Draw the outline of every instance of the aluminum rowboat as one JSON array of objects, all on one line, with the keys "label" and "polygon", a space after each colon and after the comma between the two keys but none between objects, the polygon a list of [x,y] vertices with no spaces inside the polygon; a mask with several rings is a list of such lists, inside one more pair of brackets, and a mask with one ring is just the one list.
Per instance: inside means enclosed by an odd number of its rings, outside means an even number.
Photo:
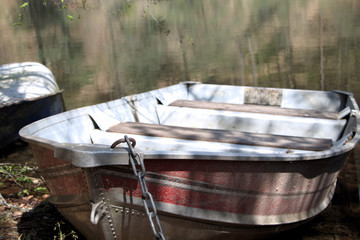
[{"label": "aluminum rowboat", "polygon": [[152,195],[164,236],[168,239],[230,239],[267,237],[271,234],[298,226],[314,217],[329,205],[335,190],[337,176],[346,162],[349,152],[358,144],[359,109],[352,94],[339,91],[333,92],[204,84],[193,82],[184,82],[179,84],[139,94],[124,97],[117,100],[69,111],[40,120],[25,127],[20,131],[21,137],[30,144],[46,183],[52,194],[50,200],[69,221],[88,239],[152,239],[153,231],[143,205],[141,188],[129,162],[132,147],[122,143],[114,148],[109,148],[113,143],[126,135],[136,140],[135,152],[143,157],[147,173],[145,178],[148,190]]},{"label": "aluminum rowboat", "polygon": [[0,149],[6,146],[19,138],[19,130],[23,127],[35,121],[63,111],[63,105],[60,91],[53,75],[49,69],[42,64],[31,62],[25,62],[23,63],[16,63],[1,65],[0,70]]}]

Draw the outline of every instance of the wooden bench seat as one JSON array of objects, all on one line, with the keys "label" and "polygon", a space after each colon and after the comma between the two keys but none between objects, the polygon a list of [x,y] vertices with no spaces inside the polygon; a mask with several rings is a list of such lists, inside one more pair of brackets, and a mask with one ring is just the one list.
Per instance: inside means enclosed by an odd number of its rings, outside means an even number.
[{"label": "wooden bench seat", "polygon": [[245,145],[263,146],[267,147],[284,148],[304,150],[319,151],[330,149],[332,145],[332,139],[326,139],[310,138],[276,135],[244,132],[213,129],[208,129],[192,128],[163,125],[132,122],[126,122],[124,123],[120,123],[109,128],[106,132],[114,132],[126,134],[132,134],[156,137],[163,137],[181,139],[202,141],[206,141],[226,143]]},{"label": "wooden bench seat", "polygon": [[329,119],[335,119],[335,120],[339,118],[339,112],[322,111],[303,109],[297,109],[283,108],[276,106],[270,106],[247,104],[236,104],[222,103],[201,101],[189,100],[177,100],[168,105],[170,106],[194,108],[208,109],[217,110],[231,111],[240,112],[257,113],[278,115],[300,117],[316,118]]}]

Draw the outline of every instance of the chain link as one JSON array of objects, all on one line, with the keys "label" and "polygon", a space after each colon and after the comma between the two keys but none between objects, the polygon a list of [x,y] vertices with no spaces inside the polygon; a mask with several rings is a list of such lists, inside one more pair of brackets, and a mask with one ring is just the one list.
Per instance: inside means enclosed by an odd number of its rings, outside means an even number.
[{"label": "chain link", "polygon": [[[111,149],[112,148],[121,143],[127,143],[130,153],[129,160],[135,176],[137,177],[139,182],[142,195],[142,199],[145,210],[146,213],[150,222],[151,227],[156,238],[158,240],[160,239],[165,240],[160,222],[157,213],[156,207],[153,198],[151,194],[148,190],[145,177],[146,171],[143,159],[141,154],[137,153],[134,149],[136,143],[135,139],[129,138],[126,134],[123,139],[118,140],[111,145]],[[137,169],[137,166],[140,166],[140,170]],[[154,221],[155,218],[155,223]]]}]

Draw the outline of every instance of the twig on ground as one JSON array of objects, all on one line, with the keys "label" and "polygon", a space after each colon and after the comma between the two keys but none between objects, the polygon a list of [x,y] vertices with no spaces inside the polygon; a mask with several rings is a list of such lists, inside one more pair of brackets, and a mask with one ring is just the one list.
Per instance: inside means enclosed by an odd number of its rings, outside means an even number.
[{"label": "twig on ground", "polygon": [[13,176],[13,175],[6,171],[4,168],[0,167],[0,173],[2,173],[9,176],[14,182],[22,188],[23,188],[25,187],[16,181],[16,180]]}]

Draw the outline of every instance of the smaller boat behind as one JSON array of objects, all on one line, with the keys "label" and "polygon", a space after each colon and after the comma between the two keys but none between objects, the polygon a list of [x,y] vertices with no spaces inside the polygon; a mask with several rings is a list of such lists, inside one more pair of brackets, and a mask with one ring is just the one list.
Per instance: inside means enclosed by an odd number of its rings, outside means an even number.
[{"label": "smaller boat behind", "polygon": [[61,92],[52,73],[48,68],[41,64],[33,62],[26,62],[22,63],[13,63],[0,66],[0,149],[15,141],[19,138],[19,130],[24,126],[38,120],[63,111],[63,105]]}]

